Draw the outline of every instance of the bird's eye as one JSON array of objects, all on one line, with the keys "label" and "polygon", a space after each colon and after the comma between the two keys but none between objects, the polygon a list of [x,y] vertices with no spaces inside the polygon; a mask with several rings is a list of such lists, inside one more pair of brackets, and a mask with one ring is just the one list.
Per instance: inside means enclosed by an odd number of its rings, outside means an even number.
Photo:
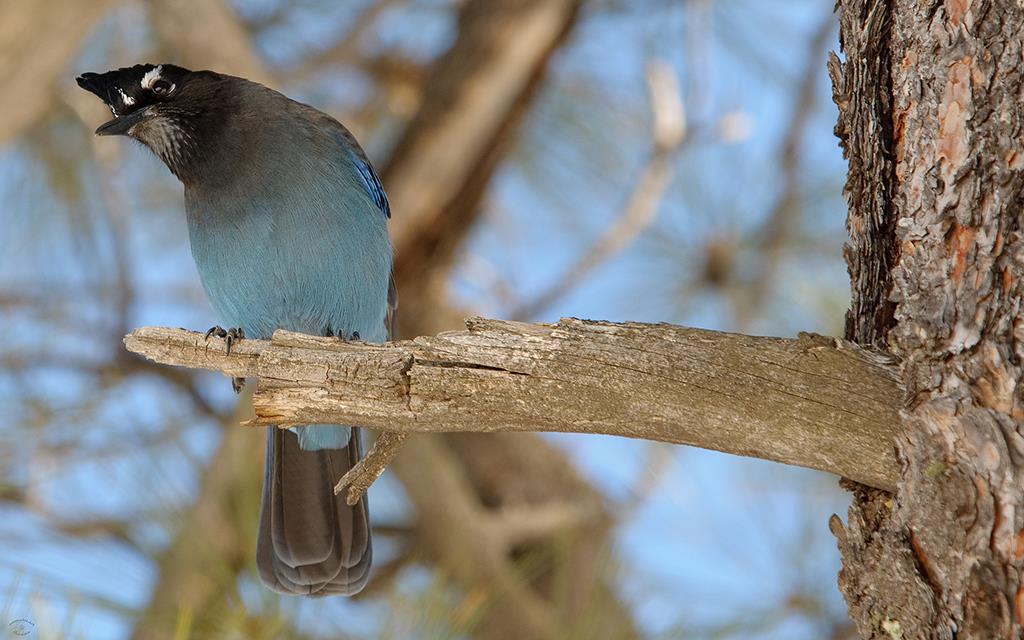
[{"label": "bird's eye", "polygon": [[151,91],[157,95],[166,95],[173,89],[173,85],[169,81],[162,79],[158,79],[152,83]]}]

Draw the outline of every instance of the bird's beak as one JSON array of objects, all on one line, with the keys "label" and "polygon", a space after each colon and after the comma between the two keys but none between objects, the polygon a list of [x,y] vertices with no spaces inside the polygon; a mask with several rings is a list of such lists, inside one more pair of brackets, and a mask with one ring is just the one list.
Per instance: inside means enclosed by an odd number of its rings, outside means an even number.
[{"label": "bird's beak", "polygon": [[123,92],[119,92],[117,72],[108,72],[103,74],[91,73],[84,73],[76,79],[77,84],[82,88],[96,95],[114,112],[115,118],[103,124],[95,130],[95,135],[128,135],[133,127],[147,116],[149,109],[145,107],[133,111],[129,113],[124,113],[131,104],[126,105],[123,100]]},{"label": "bird's beak", "polygon": [[144,119],[148,115],[149,107],[144,107],[126,115],[118,116],[103,124],[95,130],[95,135],[101,136],[116,135],[129,135],[133,127]]}]

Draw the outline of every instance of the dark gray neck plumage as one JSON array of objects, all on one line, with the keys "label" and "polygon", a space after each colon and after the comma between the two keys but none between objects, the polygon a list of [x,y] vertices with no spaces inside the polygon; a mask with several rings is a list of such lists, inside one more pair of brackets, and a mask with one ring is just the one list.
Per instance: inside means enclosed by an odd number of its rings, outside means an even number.
[{"label": "dark gray neck plumage", "polygon": [[132,130],[131,135],[142,142],[156,154],[180,181],[187,185],[208,180],[220,181],[226,176],[237,175],[247,149],[254,147],[260,136],[259,124],[255,114],[266,108],[260,104],[268,98],[263,94],[279,95],[259,85],[243,79],[209,72],[199,72],[203,75],[189,84],[190,99],[171,106],[162,107],[158,114],[144,120]]}]

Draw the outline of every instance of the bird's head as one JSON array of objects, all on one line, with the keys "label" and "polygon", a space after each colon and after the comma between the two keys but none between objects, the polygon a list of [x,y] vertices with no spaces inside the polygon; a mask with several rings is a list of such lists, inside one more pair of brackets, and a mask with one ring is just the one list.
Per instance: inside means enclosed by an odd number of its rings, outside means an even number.
[{"label": "bird's head", "polygon": [[195,164],[200,145],[217,126],[217,106],[219,75],[211,72],[195,72],[170,64],[140,64],[100,73],[85,73],[77,78],[77,85],[100,97],[115,116],[95,130],[96,135],[125,135],[138,140],[155,152],[179,178],[190,166]]}]

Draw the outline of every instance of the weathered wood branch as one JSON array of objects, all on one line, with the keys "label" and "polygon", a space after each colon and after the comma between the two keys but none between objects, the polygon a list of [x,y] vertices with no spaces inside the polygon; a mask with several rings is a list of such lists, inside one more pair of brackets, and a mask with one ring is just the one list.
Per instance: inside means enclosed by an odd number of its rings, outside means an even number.
[{"label": "weathered wood branch", "polygon": [[472,318],[465,330],[381,345],[353,343],[280,331],[269,341],[246,339],[225,354],[223,343],[186,330],[148,327],[125,336],[126,348],[160,363],[221,371],[230,376],[258,377],[253,424],[281,426],[325,422],[347,423],[400,432],[451,432],[540,431],[608,434],[690,445],[827,471],[890,491],[898,475],[893,446],[902,394],[889,358],[837,339],[807,334],[795,340],[730,334],[661,324],[613,323],[564,319],[554,326]]}]

